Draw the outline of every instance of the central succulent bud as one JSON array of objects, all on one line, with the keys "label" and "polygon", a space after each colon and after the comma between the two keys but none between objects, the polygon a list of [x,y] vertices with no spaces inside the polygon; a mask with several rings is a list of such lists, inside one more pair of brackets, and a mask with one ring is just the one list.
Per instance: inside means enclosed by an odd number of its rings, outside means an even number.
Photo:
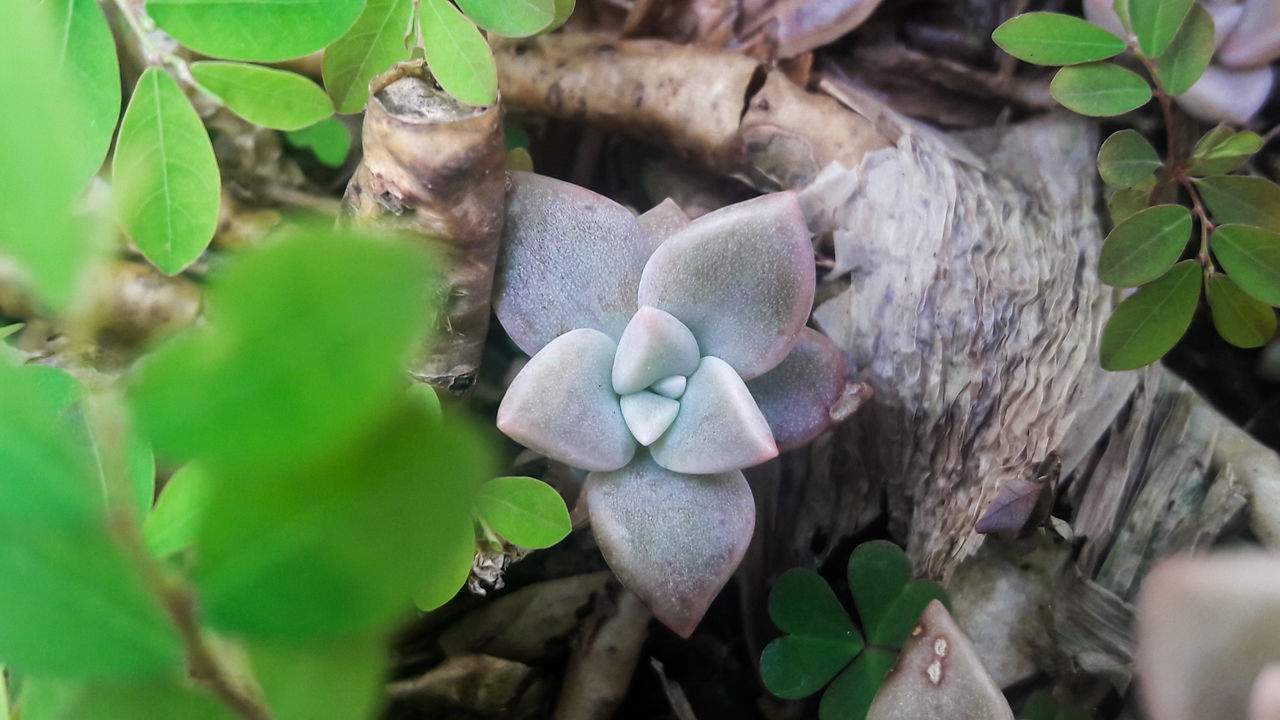
[{"label": "central succulent bud", "polygon": [[670,313],[646,305],[639,310],[626,327],[620,339],[612,370],[613,390],[619,395],[622,414],[629,430],[641,445],[650,446],[672,425],[680,410],[679,400],[686,390],[689,376],[697,370],[701,359],[698,343],[690,330]]}]

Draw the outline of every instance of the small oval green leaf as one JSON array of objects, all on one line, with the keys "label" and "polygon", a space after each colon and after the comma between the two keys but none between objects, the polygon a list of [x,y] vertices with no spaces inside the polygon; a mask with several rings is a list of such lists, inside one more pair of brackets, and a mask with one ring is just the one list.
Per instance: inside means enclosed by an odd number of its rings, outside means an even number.
[{"label": "small oval green leaf", "polygon": [[1272,307],[1248,295],[1227,275],[1217,273],[1210,278],[1206,293],[1215,327],[1223,338],[1233,345],[1244,348],[1258,347],[1266,343],[1274,334],[1276,327],[1275,312]]},{"label": "small oval green leaf", "polygon": [[333,106],[323,89],[305,77],[296,73],[246,63],[205,61],[190,64],[190,69],[193,76],[201,86],[220,99],[234,112],[250,122],[268,128],[283,130],[297,130],[314,124],[333,114]]},{"label": "small oval green leaf", "polygon": [[408,58],[410,53],[405,43],[405,34],[413,9],[412,0],[370,0],[352,28],[325,50],[322,67],[325,86],[338,112],[346,114],[361,112],[369,97],[368,85],[376,75],[387,70],[395,63]]},{"label": "small oval green leaf", "polygon": [[1198,177],[1229,173],[1239,168],[1249,156],[1260,150],[1264,142],[1262,137],[1255,133],[1247,131],[1234,133],[1227,129],[1224,136],[1213,137],[1215,133],[1225,126],[1219,126],[1204,136],[1193,152],[1187,174]]},{"label": "small oval green leaf", "polygon": [[1099,257],[1099,279],[1106,284],[1119,287],[1131,287],[1143,284],[1160,277],[1177,261],[1191,236],[1192,218],[1188,209],[1180,205],[1167,204],[1155,206],[1139,212],[1117,225],[1106,238]]},{"label": "small oval green leaf", "polygon": [[45,5],[53,15],[59,34],[56,46],[59,50],[58,67],[67,84],[82,100],[81,108],[73,119],[80,127],[74,144],[81,166],[80,172],[85,182],[99,169],[106,155],[120,114],[121,100],[120,71],[113,37],[101,9],[95,0],[51,0]]},{"label": "small oval green leaf", "polygon": [[488,44],[475,26],[468,20],[447,0],[422,0],[422,35],[425,54],[432,73],[442,88],[464,103],[481,106],[494,104],[497,98],[497,81],[496,66]]},{"label": "small oval green leaf", "polygon": [[575,8],[575,0],[554,0],[555,12],[555,19],[545,32],[550,32],[560,27],[566,23],[572,14]]},{"label": "small oval green leaf", "polygon": [[189,463],[177,471],[163,488],[153,511],[147,518],[143,528],[144,538],[151,553],[157,557],[163,558],[185,549],[193,543],[197,534],[199,524],[209,504],[210,489],[207,477],[196,465]]},{"label": "small oval green leaf", "polygon": [[1145,104],[1151,97],[1151,90],[1146,81],[1133,72],[1107,62],[1098,62],[1061,68],[1055,76],[1050,87],[1052,96],[1069,109],[1086,116],[1109,116],[1122,114],[1138,108]]},{"label": "small oval green leaf", "polygon": [[1177,264],[1161,277],[1137,290],[1117,307],[1104,329],[1101,340],[1100,357],[1102,366],[1109,370],[1125,370],[1137,368],[1157,360],[1175,345],[1189,326],[1199,300],[1200,277],[1201,269],[1196,261],[1188,260]]},{"label": "small oval green leaf", "polygon": [[1128,0],[1128,7],[1131,26],[1138,40],[1141,51],[1147,58],[1156,58],[1162,55],[1177,33],[1195,0]]},{"label": "small oval green leaf", "polygon": [[1123,188],[1130,188],[1149,178],[1162,164],[1155,148],[1137,130],[1125,129],[1112,134],[1101,146],[1098,156],[1099,171],[1104,181],[1113,186]]},{"label": "small oval green leaf", "polygon": [[1157,73],[1166,92],[1171,95],[1179,95],[1187,91],[1200,77],[1208,66],[1214,51],[1214,24],[1211,14],[1200,5],[1194,5],[1172,41],[1157,62]]},{"label": "small oval green leaf", "polygon": [[1264,178],[1240,176],[1214,176],[1195,180],[1203,200],[1217,221],[1222,224],[1239,224],[1250,225],[1280,232],[1280,186]]},{"label": "small oval green leaf", "polygon": [[139,80],[121,125],[113,165],[113,178],[121,223],[145,256],[166,274],[176,274],[196,259],[209,243],[216,228],[220,194],[220,178],[210,141],[202,122],[175,81],[161,69],[148,68]]},{"label": "small oval green leaf", "polygon": [[1047,12],[1033,12],[1016,16],[1003,23],[992,33],[992,39],[1006,52],[1026,62],[1041,65],[1069,65],[1106,59],[1118,54],[1126,48],[1122,39],[1096,25],[1074,16]]},{"label": "small oval green leaf", "polygon": [[320,162],[331,167],[342,167],[350,150],[351,138],[345,125],[339,119],[330,117],[306,128],[285,133],[286,140],[292,146],[310,149]]},{"label": "small oval green leaf", "polygon": [[464,585],[470,575],[474,563],[476,551],[475,529],[470,514],[463,513],[455,517],[441,519],[440,539],[435,554],[429,558],[424,558],[420,574],[421,580],[412,592],[412,599],[419,610],[426,612],[437,609],[453,598]]},{"label": "small oval green leaf", "polygon": [[485,30],[507,37],[524,37],[533,35],[549,27],[556,18],[556,9],[553,0],[457,0],[457,4],[474,23]]},{"label": "small oval green leaf", "polygon": [[546,483],[531,477],[510,476],[491,479],[482,485],[476,497],[476,508],[482,520],[512,544],[525,548],[538,549],[552,546],[568,535],[572,526],[564,501],[556,490]]},{"label": "small oval green leaf", "polygon": [[183,45],[213,58],[248,61],[273,62],[304,56],[322,49],[340,37],[351,27],[365,5],[364,0],[146,0],[146,11],[158,26]]},{"label": "small oval green leaf", "polygon": [[1274,306],[1280,306],[1280,234],[1252,226],[1227,224],[1220,226],[1212,233],[1211,244],[1213,253],[1226,272],[1242,290],[1255,298]]},{"label": "small oval green leaf", "polygon": [[1146,208],[1150,205],[1151,194],[1155,184],[1154,176],[1132,188],[1118,190],[1109,196],[1107,202],[1108,208],[1113,224],[1117,224]]}]

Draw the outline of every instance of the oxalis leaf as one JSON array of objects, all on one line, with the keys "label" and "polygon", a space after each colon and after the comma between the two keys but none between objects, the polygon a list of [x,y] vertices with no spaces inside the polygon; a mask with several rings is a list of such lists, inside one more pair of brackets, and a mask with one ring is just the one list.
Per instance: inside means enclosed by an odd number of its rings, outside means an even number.
[{"label": "oxalis leaf", "polygon": [[819,705],[819,720],[861,720],[865,718],[879,688],[896,663],[898,656],[896,652],[876,647],[870,647],[863,651],[831,684],[824,694]]},{"label": "oxalis leaf", "polygon": [[1139,108],[1151,98],[1151,90],[1146,81],[1133,72],[1107,62],[1096,62],[1062,68],[1055,76],[1050,87],[1052,96],[1070,110],[1089,116],[1108,116],[1117,115]]},{"label": "oxalis leaf", "polygon": [[1126,129],[1112,134],[1101,146],[1098,156],[1098,165],[1100,174],[1105,182],[1115,187],[1130,188],[1149,178],[1162,165],[1155,148],[1136,130]]},{"label": "oxalis leaf", "polygon": [[900,647],[909,635],[929,601],[935,599],[945,600],[945,593],[938,584],[930,581],[910,581],[910,562],[899,546],[887,541],[873,541],[861,544],[851,555],[847,573],[850,589],[869,642],[881,646]]},{"label": "oxalis leaf", "polygon": [[325,86],[339,113],[356,113],[363,109],[369,97],[368,83],[378,74],[387,70],[394,64],[409,57],[404,35],[409,23],[413,7],[412,0],[369,0],[355,23],[345,34],[325,50],[322,69]]},{"label": "oxalis leaf", "polygon": [[1132,287],[1154,280],[1168,270],[1178,259],[1190,238],[1192,227],[1192,219],[1189,211],[1184,206],[1168,204],[1156,206],[1139,212],[1118,224],[1107,236],[1099,257],[1099,279],[1106,284],[1121,287]]},{"label": "oxalis leaf", "polygon": [[1280,234],[1259,228],[1245,225],[1228,224],[1220,226],[1212,233],[1211,244],[1213,253],[1225,270],[1241,289],[1257,299],[1274,306],[1280,306]]},{"label": "oxalis leaf", "polygon": [[196,259],[209,243],[216,228],[220,194],[220,177],[211,145],[203,124],[175,81],[161,69],[148,68],[140,78],[121,125],[113,165],[113,175],[118,211],[122,224],[142,253],[164,273],[174,275]]},{"label": "oxalis leaf", "polygon": [[769,599],[769,613],[775,624],[788,635],[770,642],[761,655],[761,674],[765,685],[773,694],[786,698],[801,698],[816,692],[850,662],[863,649],[863,641],[824,579],[812,571],[796,569],[785,573],[775,585]]},{"label": "oxalis leaf", "polygon": [[554,0],[458,0],[458,5],[474,23],[485,30],[509,37],[523,37],[536,34],[550,26],[557,16]]},{"label": "oxalis leaf", "polygon": [[1083,19],[1063,14],[1046,12],[1031,12],[1011,18],[993,32],[992,39],[1006,52],[1027,62],[1042,65],[1068,65],[1107,59],[1124,51],[1126,45],[1121,38]]},{"label": "oxalis leaf", "polygon": [[343,35],[352,25],[364,7],[364,0],[146,0],[147,13],[161,29],[183,44],[205,55],[222,59],[271,62],[300,57],[322,49]]},{"label": "oxalis leaf", "polygon": [[497,100],[497,80],[496,67],[489,46],[477,28],[458,11],[448,0],[422,0],[422,35],[425,54],[432,73],[441,87],[458,99],[472,105],[491,105]]},{"label": "oxalis leaf", "polygon": [[1214,50],[1214,24],[1211,14],[1200,5],[1194,5],[1172,41],[1157,62],[1157,71],[1166,92],[1172,95],[1178,95],[1187,91],[1200,77],[1208,66]]},{"label": "oxalis leaf", "polygon": [[297,130],[316,123],[332,114],[333,108],[328,97],[320,87],[303,76],[296,73],[251,64],[230,62],[197,62],[190,65],[191,73],[200,85],[223,101],[234,112],[250,122],[264,127],[282,130]]},{"label": "oxalis leaf", "polygon": [[481,486],[475,501],[480,519],[514,545],[534,549],[550,547],[566,537],[571,529],[570,519],[563,500],[554,488],[535,478],[507,476],[489,480]]},{"label": "oxalis leaf", "polygon": [[1120,303],[1105,327],[1101,338],[1100,357],[1102,366],[1109,370],[1124,370],[1137,368],[1157,360],[1176,344],[1189,326],[1199,300],[1200,266],[1195,260],[1188,260],[1177,264],[1158,279],[1144,286]]},{"label": "oxalis leaf", "polygon": [[74,145],[80,164],[80,176],[86,182],[100,167],[110,145],[120,113],[121,101],[120,71],[113,38],[102,11],[95,0],[50,0],[44,5],[53,16],[59,32],[57,39],[59,74],[65,79],[66,85],[82,102],[79,112],[72,114],[73,121],[80,125]]},{"label": "oxalis leaf", "polygon": [[1248,295],[1227,275],[1216,273],[1211,277],[1206,289],[1214,324],[1221,336],[1233,345],[1244,348],[1258,347],[1266,343],[1274,334],[1276,327],[1275,312],[1271,306]]},{"label": "oxalis leaf", "polygon": [[1148,58],[1156,58],[1162,55],[1177,33],[1195,0],[1128,0],[1128,10],[1131,26],[1138,40],[1141,51]]}]

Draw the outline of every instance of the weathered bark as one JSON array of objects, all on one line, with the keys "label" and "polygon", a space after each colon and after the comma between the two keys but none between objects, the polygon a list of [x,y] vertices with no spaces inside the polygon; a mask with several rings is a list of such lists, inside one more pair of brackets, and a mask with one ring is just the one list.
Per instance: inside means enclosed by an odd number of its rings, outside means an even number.
[{"label": "weathered bark", "polygon": [[501,106],[477,107],[462,104],[436,87],[423,62],[402,63],[373,81],[363,127],[364,157],[346,190],[345,204],[357,221],[415,233],[440,254],[443,274],[434,335],[414,374],[439,388],[459,395],[474,385],[488,329],[493,275],[505,205],[505,156]]}]

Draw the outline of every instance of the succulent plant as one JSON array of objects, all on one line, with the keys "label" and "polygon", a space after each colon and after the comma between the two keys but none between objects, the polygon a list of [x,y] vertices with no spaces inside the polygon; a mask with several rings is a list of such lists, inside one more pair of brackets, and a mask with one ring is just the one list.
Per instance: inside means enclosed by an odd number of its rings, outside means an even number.
[{"label": "succulent plant", "polygon": [[605,197],[561,181],[517,171],[513,175],[493,301],[498,318],[515,343],[532,357],[511,383],[498,411],[497,426],[511,438],[549,457],[588,471],[584,493],[596,539],[613,572],[669,627],[687,638],[742,558],[754,529],[755,504],[741,469],[771,459],[781,450],[799,446],[833,424],[832,408],[846,388],[846,369],[842,354],[825,336],[806,328],[815,290],[813,253],[800,205],[792,192],[767,195],[718,210],[691,222],[670,199],[639,217]]}]

